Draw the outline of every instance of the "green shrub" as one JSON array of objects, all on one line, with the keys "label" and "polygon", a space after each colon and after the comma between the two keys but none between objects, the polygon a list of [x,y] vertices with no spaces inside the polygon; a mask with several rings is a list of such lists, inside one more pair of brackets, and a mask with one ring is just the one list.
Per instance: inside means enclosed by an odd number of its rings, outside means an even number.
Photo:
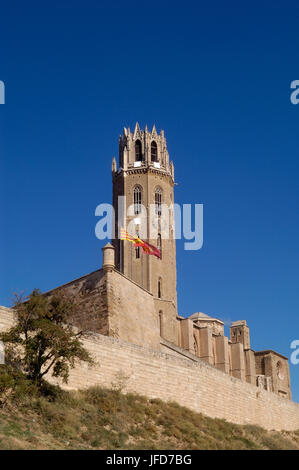
[{"label": "green shrub", "polygon": [[27,379],[25,375],[11,366],[7,365],[0,365],[0,407],[3,407],[8,401],[13,402],[17,402],[24,399],[29,396],[35,396],[37,393],[37,388],[31,381]]}]

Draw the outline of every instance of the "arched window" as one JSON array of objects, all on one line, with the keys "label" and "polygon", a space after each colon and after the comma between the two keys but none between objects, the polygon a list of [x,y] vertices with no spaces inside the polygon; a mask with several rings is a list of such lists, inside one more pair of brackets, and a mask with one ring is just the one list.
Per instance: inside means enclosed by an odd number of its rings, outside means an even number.
[{"label": "arched window", "polygon": [[151,161],[153,162],[157,162],[158,160],[157,143],[154,141],[152,141],[151,144]]},{"label": "arched window", "polygon": [[136,186],[134,189],[134,214],[137,215],[141,213],[142,195],[142,190],[141,186]]},{"label": "arched window", "polygon": [[142,161],[142,146],[140,140],[136,140],[135,145],[135,161]]},{"label": "arched window", "polygon": [[162,259],[162,238],[160,233],[159,232],[157,239],[157,247],[160,251],[160,259]]},{"label": "arched window", "polygon": [[163,337],[163,313],[160,309],[159,314],[159,328],[160,336]]},{"label": "arched window", "polygon": [[158,298],[161,298],[162,296],[162,280],[163,279],[159,278],[158,283]]},{"label": "arched window", "polygon": [[162,201],[162,192],[161,188],[157,187],[155,191],[155,211],[156,215],[161,216],[162,208],[161,209]]}]

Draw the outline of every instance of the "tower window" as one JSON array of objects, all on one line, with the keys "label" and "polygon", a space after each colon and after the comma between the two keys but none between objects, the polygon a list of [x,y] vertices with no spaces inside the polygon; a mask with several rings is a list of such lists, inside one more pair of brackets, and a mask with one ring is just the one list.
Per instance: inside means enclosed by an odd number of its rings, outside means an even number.
[{"label": "tower window", "polygon": [[157,247],[160,251],[161,255],[160,254],[160,259],[162,259],[162,240],[160,232],[158,235],[157,242]]},{"label": "tower window", "polygon": [[158,160],[157,143],[154,141],[152,141],[151,144],[151,161],[153,162],[157,162]]},{"label": "tower window", "polygon": [[161,216],[162,208],[161,209],[162,201],[162,192],[161,188],[157,188],[155,192],[155,211],[156,215]]},{"label": "tower window", "polygon": [[136,215],[141,213],[142,195],[142,189],[140,186],[136,186],[134,189],[134,214]]},{"label": "tower window", "polygon": [[142,146],[140,140],[136,140],[135,145],[135,161],[142,161]]},{"label": "tower window", "polygon": [[[136,247],[135,248],[135,255],[136,259],[140,259],[140,247],[138,246]],[[136,233],[136,235],[139,239],[139,232],[137,228]]]},{"label": "tower window", "polygon": [[158,298],[161,298],[162,296],[162,282],[161,278],[159,278],[158,283]]},{"label": "tower window", "polygon": [[160,335],[162,338],[163,334],[163,313],[160,309],[159,314],[159,327]]}]

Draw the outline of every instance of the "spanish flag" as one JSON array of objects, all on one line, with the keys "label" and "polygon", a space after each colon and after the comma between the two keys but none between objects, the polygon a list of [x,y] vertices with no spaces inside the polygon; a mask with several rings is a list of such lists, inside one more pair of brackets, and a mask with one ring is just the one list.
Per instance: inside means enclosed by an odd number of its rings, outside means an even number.
[{"label": "spanish flag", "polygon": [[153,255],[160,259],[161,259],[161,250],[154,246],[144,241],[137,236],[133,236],[129,235],[127,231],[123,228],[121,228],[121,240],[126,240],[132,242],[135,247],[141,247],[144,253],[149,255]]}]

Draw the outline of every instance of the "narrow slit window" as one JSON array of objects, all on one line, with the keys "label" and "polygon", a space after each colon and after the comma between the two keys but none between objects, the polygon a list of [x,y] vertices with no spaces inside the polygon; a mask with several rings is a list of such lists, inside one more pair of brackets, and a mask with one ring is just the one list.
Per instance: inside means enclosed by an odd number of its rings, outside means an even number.
[{"label": "narrow slit window", "polygon": [[158,234],[157,243],[157,247],[160,251],[160,259],[162,259],[162,238],[160,233]]},{"label": "narrow slit window", "polygon": [[162,282],[160,278],[158,281],[158,298],[161,298],[162,294]]},{"label": "narrow slit window", "polygon": [[163,312],[161,311],[159,311],[159,326],[160,336],[163,337]]}]

